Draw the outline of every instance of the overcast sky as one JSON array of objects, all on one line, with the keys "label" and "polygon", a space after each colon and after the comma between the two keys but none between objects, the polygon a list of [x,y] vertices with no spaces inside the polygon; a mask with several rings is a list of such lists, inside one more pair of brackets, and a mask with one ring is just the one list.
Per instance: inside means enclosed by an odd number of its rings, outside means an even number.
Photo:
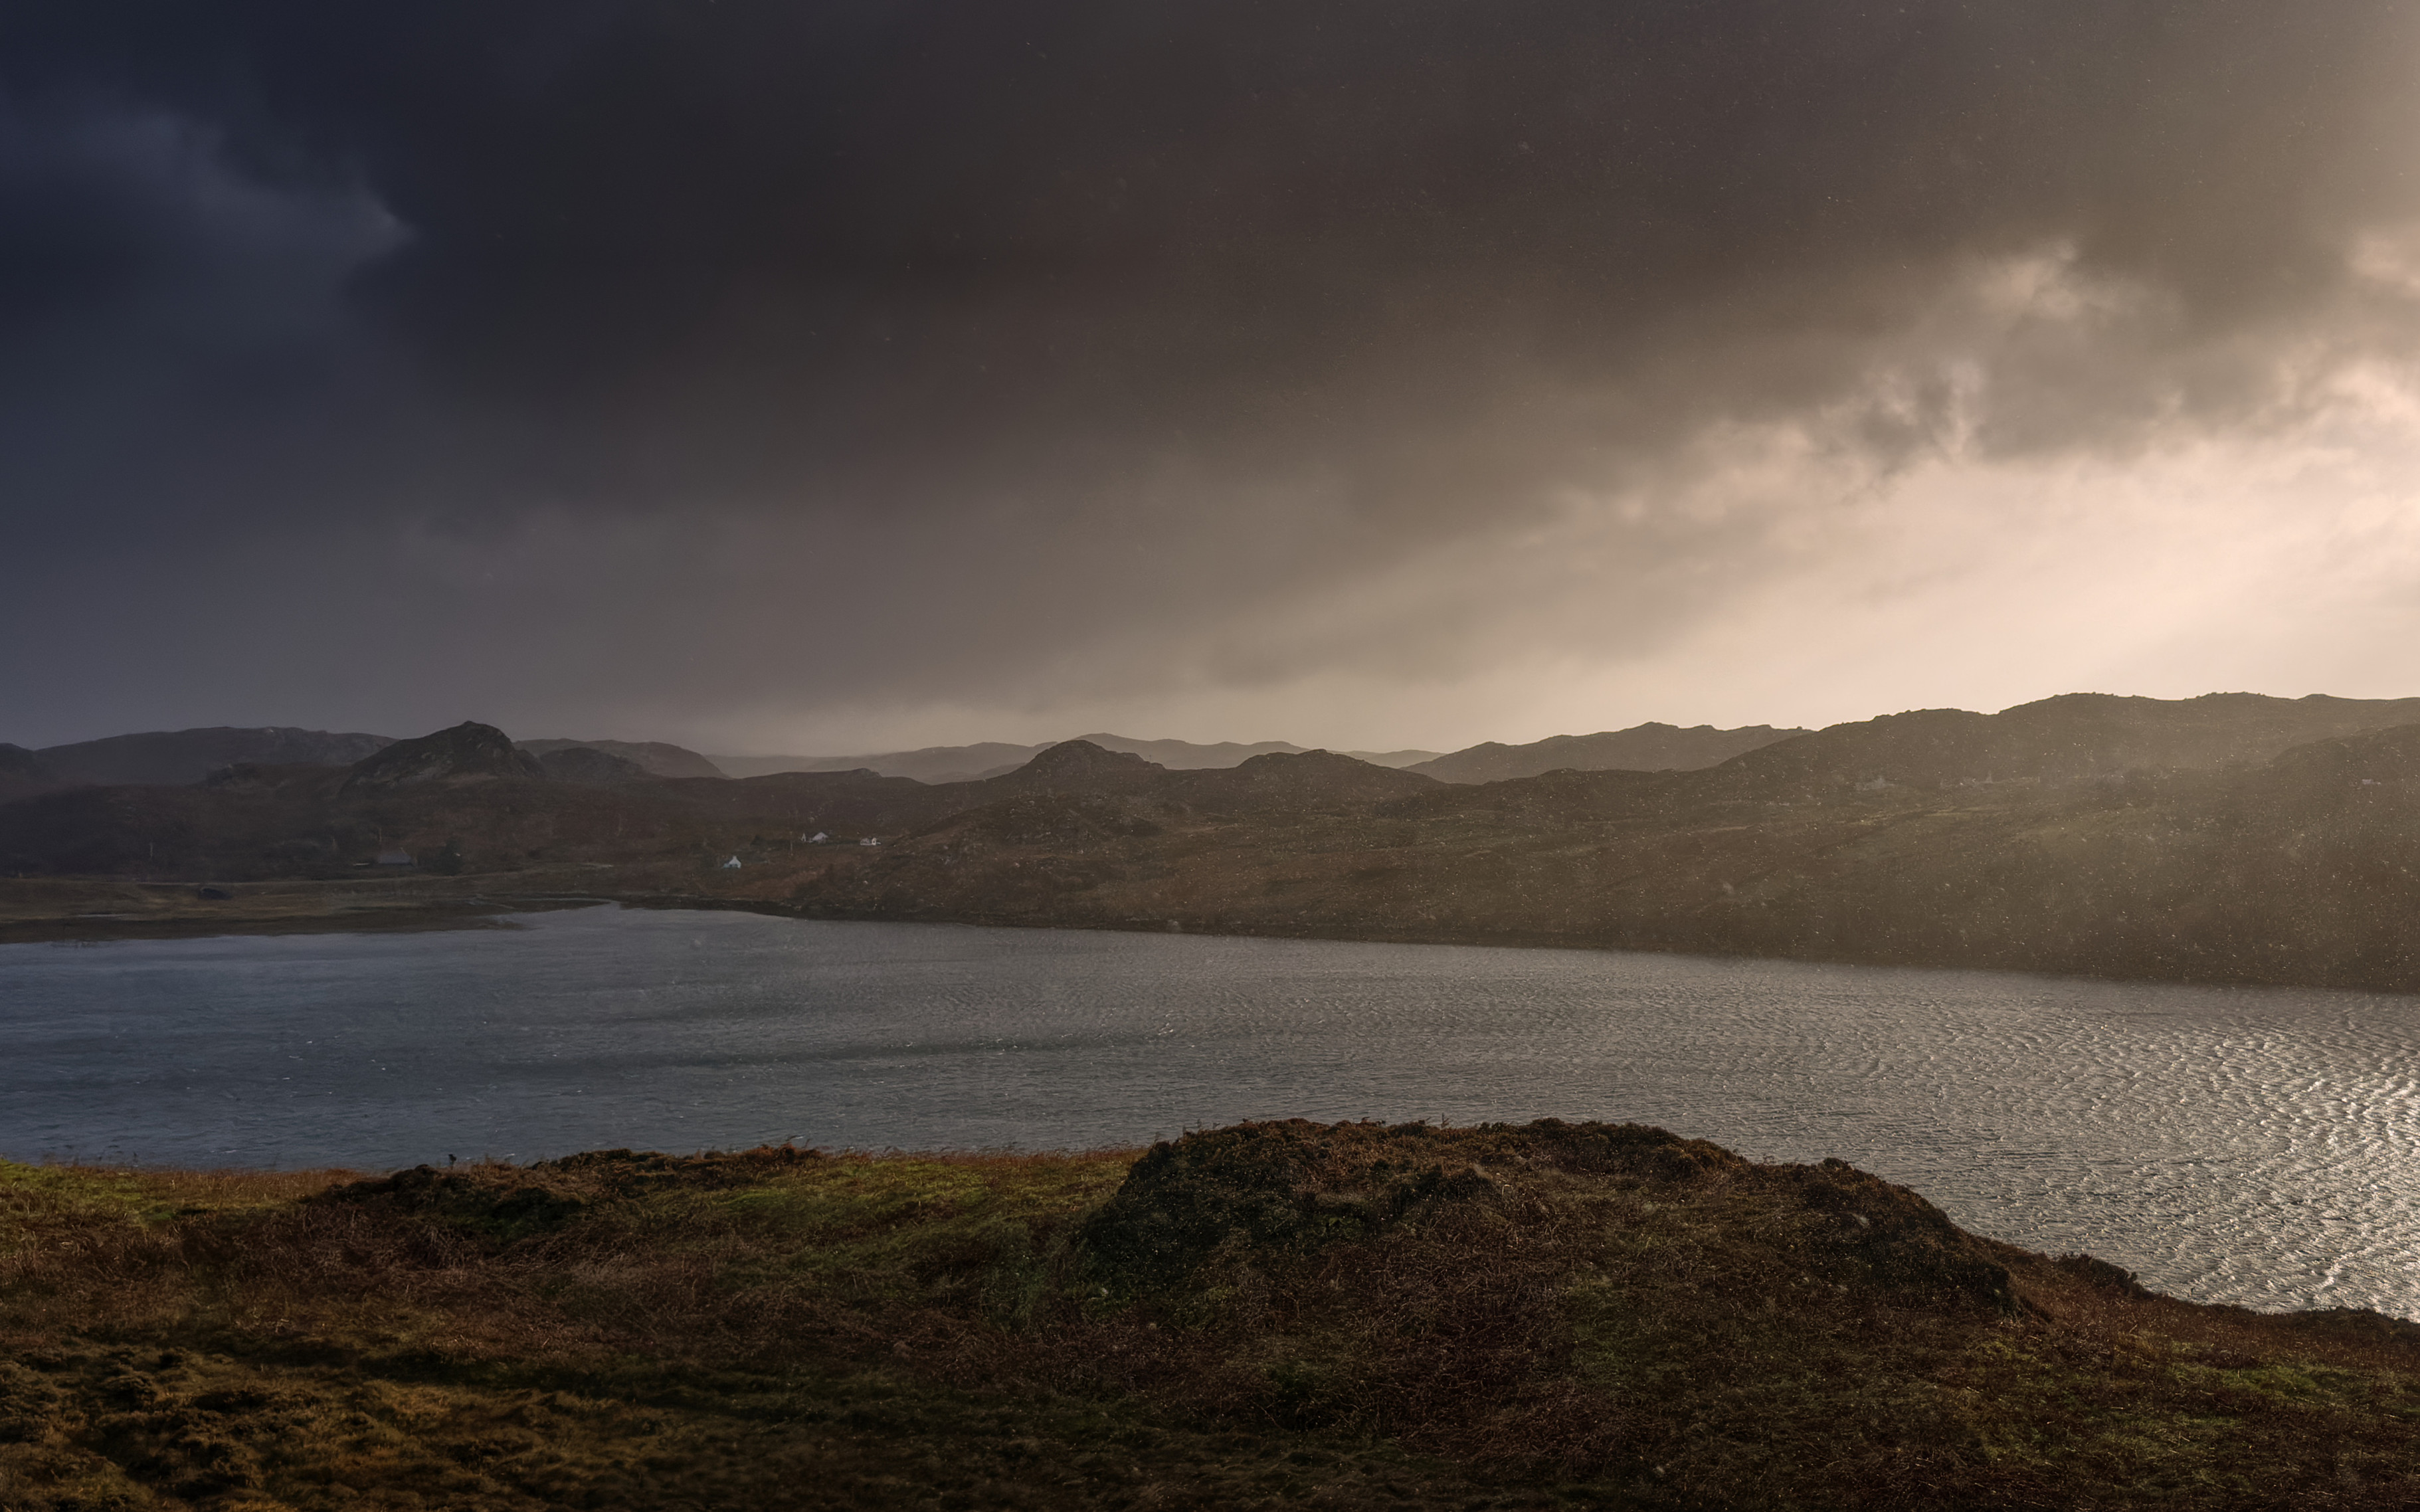
[{"label": "overcast sky", "polygon": [[2420,694],[2420,13],[2401,0],[682,0],[13,2],[0,13],[0,738],[32,746],[146,727],[274,723],[408,734],[474,717],[528,736],[666,739],[714,751],[840,752],[1081,732],[1433,749],[1643,722],[1822,724],[1916,707],[1993,708],[2062,692]]}]

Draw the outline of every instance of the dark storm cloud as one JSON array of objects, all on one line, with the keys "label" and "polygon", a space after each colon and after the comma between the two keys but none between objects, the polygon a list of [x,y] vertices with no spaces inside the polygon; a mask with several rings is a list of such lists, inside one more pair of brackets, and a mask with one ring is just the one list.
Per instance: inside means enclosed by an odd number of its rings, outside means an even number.
[{"label": "dark storm cloud", "polygon": [[[2253,424],[2279,410],[2283,368],[2402,339],[2400,314],[2362,307],[2346,261],[2357,237],[2413,210],[2407,8],[2384,3],[1281,3],[114,4],[77,0],[0,15],[0,382],[13,654],[0,671],[23,740],[302,704],[362,724],[429,723],[463,701],[540,716],[998,694],[1015,701],[1164,678],[1278,678],[1324,655],[1411,672],[1487,639],[1467,602],[1273,647],[1249,631],[1396,562],[1536,526],[1564,490],[1633,491],[1671,475],[1707,426],[1801,419],[1884,467],[1958,439],[1975,456],[2134,445],[2181,426]],[[1684,557],[1751,572],[1728,526],[1651,512],[1611,592],[1632,598],[1637,634],[1686,610],[1657,570]],[[2101,313],[2049,322],[1975,315],[2010,258]]]}]

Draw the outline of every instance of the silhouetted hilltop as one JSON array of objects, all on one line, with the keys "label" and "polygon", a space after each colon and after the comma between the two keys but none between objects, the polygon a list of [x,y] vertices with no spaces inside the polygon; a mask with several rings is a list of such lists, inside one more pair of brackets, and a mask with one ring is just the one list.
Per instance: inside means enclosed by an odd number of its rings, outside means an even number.
[{"label": "silhouetted hilltop", "polygon": [[677,745],[657,741],[582,740],[551,739],[516,742],[521,750],[541,758],[557,752],[579,748],[594,750],[636,765],[645,774],[669,778],[721,778],[727,774],[706,756]]},{"label": "silhouetted hilltop", "polygon": [[394,743],[394,738],[362,733],[336,733],[290,727],[209,727],[177,731],[136,733],[44,748],[37,754],[59,782],[100,786],[187,784],[200,781],[213,772],[239,763],[351,765]]},{"label": "silhouetted hilltop", "polygon": [[1133,787],[1148,783],[1154,775],[1165,773],[1166,769],[1139,756],[1108,750],[1087,740],[1075,740],[1048,747],[1011,772],[985,780],[984,786],[1001,792],[1040,788],[1094,791]]},{"label": "silhouetted hilltop", "polygon": [[1407,769],[1447,783],[1473,784],[1515,779],[1559,770],[1691,770],[1711,767],[1750,750],[1808,733],[1802,729],[1760,725],[1723,730],[1703,725],[1685,728],[1652,722],[1621,730],[1585,735],[1558,736],[1522,745],[1487,742],[1411,765]]},{"label": "silhouetted hilltop", "polygon": [[550,780],[590,786],[608,786],[654,781],[657,775],[637,762],[592,746],[575,745],[551,749],[538,756],[538,764]]},{"label": "silhouetted hilltop", "polygon": [[419,739],[396,741],[378,754],[355,764],[344,785],[345,792],[364,794],[427,784],[458,785],[497,780],[545,780],[546,773],[537,759],[516,748],[511,740],[495,726],[467,722]]}]

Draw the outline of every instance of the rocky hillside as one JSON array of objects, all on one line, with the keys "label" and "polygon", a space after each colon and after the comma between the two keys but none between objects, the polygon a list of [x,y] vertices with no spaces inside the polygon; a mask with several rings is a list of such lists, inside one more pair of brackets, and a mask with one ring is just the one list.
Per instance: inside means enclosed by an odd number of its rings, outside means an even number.
[{"label": "rocky hillside", "polygon": [[472,721],[421,738],[398,741],[352,766],[341,790],[349,794],[368,795],[425,785],[460,786],[499,780],[526,781],[545,780],[546,773],[537,759],[521,751],[498,728]]}]

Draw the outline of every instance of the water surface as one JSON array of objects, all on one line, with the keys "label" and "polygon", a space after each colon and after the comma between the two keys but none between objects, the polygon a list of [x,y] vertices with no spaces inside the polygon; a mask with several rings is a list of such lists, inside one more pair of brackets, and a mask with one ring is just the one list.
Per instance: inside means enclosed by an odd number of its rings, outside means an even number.
[{"label": "water surface", "polygon": [[2120,985],[2011,975],[1606,953],[787,921],[741,913],[598,910],[525,915],[520,930],[0,945],[0,1154],[186,1164],[392,1166],[486,1155],[528,1160],[617,1145],[687,1151],[783,1141],[867,1148],[1124,1146],[1245,1117],[1637,1120],[1715,1140],[1757,1160],[1842,1159],[1922,1192],[1968,1227],[2037,1249],[2099,1253],[2178,1295],[2265,1307],[2362,1305],[2420,1317],[2420,1103],[2412,1073],[2420,999],[2332,991]]}]

